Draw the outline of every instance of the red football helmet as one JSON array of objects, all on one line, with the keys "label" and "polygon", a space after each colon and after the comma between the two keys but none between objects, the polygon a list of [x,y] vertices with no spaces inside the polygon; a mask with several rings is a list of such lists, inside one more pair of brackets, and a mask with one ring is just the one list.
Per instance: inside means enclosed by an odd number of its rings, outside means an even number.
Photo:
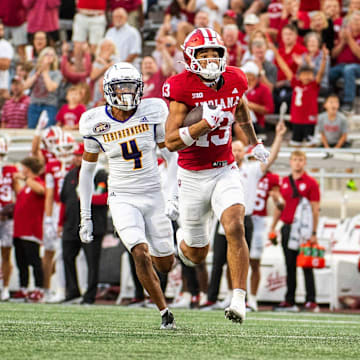
[{"label": "red football helmet", "polygon": [[52,126],[43,130],[42,135],[42,139],[46,148],[48,151],[53,152],[53,146],[59,139],[63,133],[62,129],[58,126]]},{"label": "red football helmet", "polygon": [[62,133],[59,138],[55,143],[53,146],[53,152],[56,157],[61,160],[69,160],[73,154],[74,151],[77,144],[74,138],[70,133],[66,132],[62,132]]},{"label": "red football helmet", "polygon": [[[226,63],[226,48],[219,34],[211,28],[198,28],[190,33],[185,40],[182,46],[184,57],[186,63],[185,66],[187,70],[199,75],[205,79],[210,80],[215,80],[225,71]],[[218,50],[219,56],[220,57],[203,59],[207,61],[207,65],[204,69],[196,57],[197,51],[201,49],[207,49],[209,48]],[[218,60],[218,65],[213,61]]]}]

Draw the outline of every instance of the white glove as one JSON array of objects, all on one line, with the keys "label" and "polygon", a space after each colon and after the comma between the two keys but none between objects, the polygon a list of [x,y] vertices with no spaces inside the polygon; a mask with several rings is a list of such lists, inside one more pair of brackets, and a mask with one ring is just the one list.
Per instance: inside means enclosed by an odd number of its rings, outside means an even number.
[{"label": "white glove", "polygon": [[262,162],[263,163],[267,163],[268,159],[270,154],[268,150],[266,150],[261,141],[259,143],[255,145],[252,149],[252,153],[256,159]]},{"label": "white glove", "polygon": [[44,220],[44,238],[49,239],[53,239],[58,237],[56,227],[53,218],[49,216],[46,216]]},{"label": "white glove", "polygon": [[36,136],[37,135],[40,135],[41,131],[42,130],[47,126],[49,119],[48,114],[46,110],[43,110],[40,115],[38,121],[35,131]]},{"label": "white glove", "polygon": [[212,130],[218,127],[219,126],[222,119],[221,118],[221,108],[222,107],[218,106],[214,109],[210,109],[207,103],[204,103],[203,108],[203,120],[204,118]]},{"label": "white glove", "polygon": [[93,241],[93,224],[91,219],[89,218],[83,219],[81,219],[79,235],[82,242],[85,243],[89,243]]},{"label": "white glove", "polygon": [[172,198],[167,200],[165,208],[165,213],[168,218],[173,221],[175,221],[178,219],[179,215],[179,210],[178,197],[176,196]]}]

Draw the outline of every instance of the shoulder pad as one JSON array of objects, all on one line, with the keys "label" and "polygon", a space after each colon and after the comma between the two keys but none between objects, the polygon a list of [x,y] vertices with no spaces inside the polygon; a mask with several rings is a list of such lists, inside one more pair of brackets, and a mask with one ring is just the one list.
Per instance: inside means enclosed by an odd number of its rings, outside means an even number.
[{"label": "shoulder pad", "polygon": [[85,137],[88,136],[97,135],[102,132],[106,131],[110,124],[109,119],[105,117],[105,106],[101,106],[89,110],[83,113],[81,116],[79,124],[79,131],[81,135]]}]

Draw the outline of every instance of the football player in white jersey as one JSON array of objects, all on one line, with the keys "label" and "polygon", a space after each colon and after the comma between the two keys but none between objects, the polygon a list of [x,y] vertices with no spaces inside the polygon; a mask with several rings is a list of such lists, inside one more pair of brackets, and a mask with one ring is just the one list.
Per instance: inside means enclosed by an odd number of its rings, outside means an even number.
[{"label": "football player in white jersey", "polygon": [[168,109],[164,100],[152,98],[141,100],[143,85],[142,77],[135,67],[128,63],[121,62],[115,64],[105,72],[103,84],[104,94],[107,104],[87,111],[81,117],[79,130],[83,137],[85,150],[83,157],[79,181],[81,218],[80,237],[83,242],[92,242],[93,224],[91,218],[91,197],[93,189],[93,176],[99,152],[103,151],[107,155],[109,164],[109,195],[108,202],[114,225],[121,239],[134,258],[138,278],[160,311],[162,318],[161,329],[172,329],[176,327],[173,314],[167,308],[166,301],[153,265],[161,272],[167,273],[171,270],[174,260],[173,232],[169,217],[176,217],[177,210],[172,199],[176,192],[170,196],[166,206],[161,190],[156,153],[157,144],[169,165],[169,178],[176,182],[177,158],[165,148],[165,123],[168,113]]}]

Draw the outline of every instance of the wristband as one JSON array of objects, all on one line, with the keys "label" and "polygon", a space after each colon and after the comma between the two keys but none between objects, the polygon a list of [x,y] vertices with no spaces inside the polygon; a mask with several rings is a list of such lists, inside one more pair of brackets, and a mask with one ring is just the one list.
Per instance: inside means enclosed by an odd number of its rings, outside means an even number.
[{"label": "wristband", "polygon": [[192,138],[189,131],[189,127],[181,127],[183,128],[179,128],[179,135],[181,139],[185,145],[190,146],[195,142],[195,139]]},{"label": "wristband", "polygon": [[313,230],[312,235],[316,235],[317,233],[318,232],[314,231]]}]

